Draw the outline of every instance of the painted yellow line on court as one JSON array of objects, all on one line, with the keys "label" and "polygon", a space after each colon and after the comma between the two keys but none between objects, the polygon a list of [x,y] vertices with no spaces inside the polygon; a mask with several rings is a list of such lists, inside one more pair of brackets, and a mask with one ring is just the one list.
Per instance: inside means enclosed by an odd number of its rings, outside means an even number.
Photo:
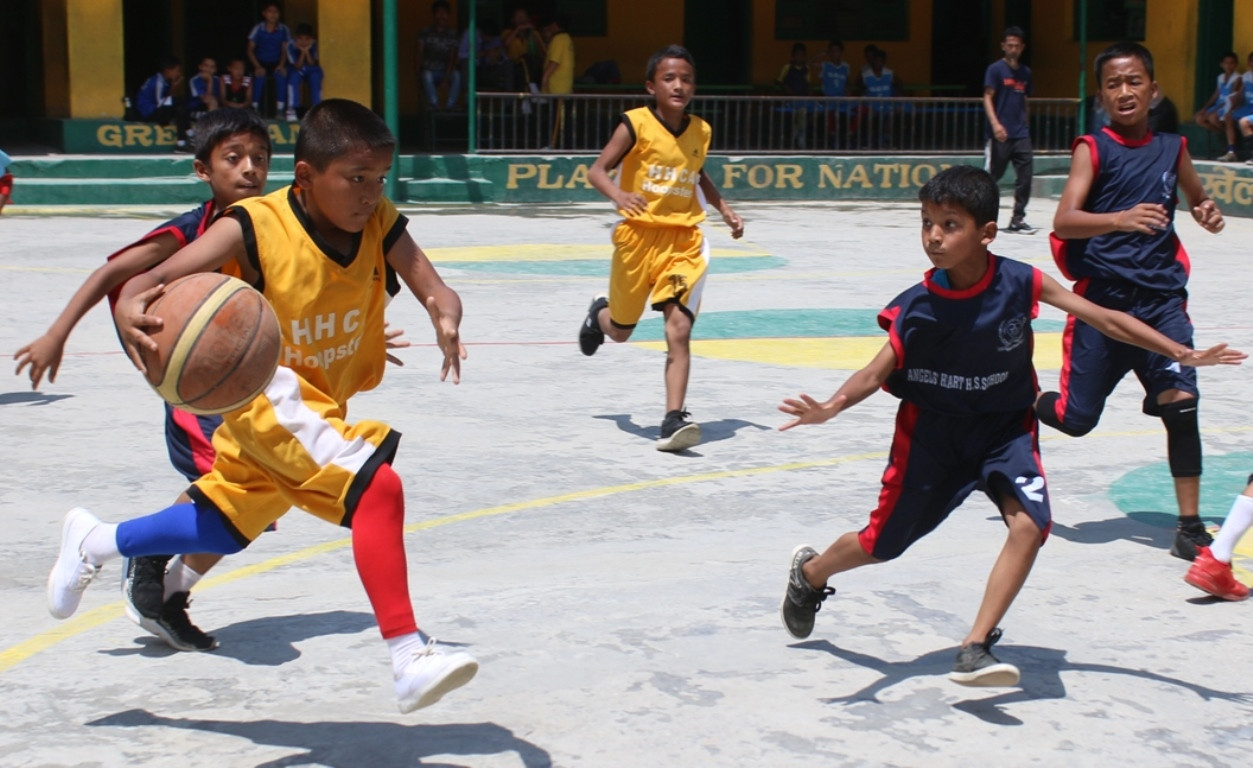
[{"label": "painted yellow line on court", "polygon": [[[867,364],[885,343],[885,336],[859,337],[786,338],[691,340],[691,354],[706,358],[796,367],[843,370],[856,370]],[[1061,368],[1062,333],[1037,333],[1034,361],[1038,370],[1056,370]],[[664,341],[633,342],[636,347],[664,351],[667,345]]]},{"label": "painted yellow line on court", "polygon": [[[578,501],[683,484],[834,466],[861,461],[886,458],[887,450],[825,459],[661,478],[579,491],[448,515],[410,524],[403,528],[407,534],[453,524]],[[11,646],[0,653],[0,675],[23,661],[57,644],[123,616],[123,604],[117,601],[85,612],[29,639]],[[197,587],[203,591],[351,546],[351,538],[342,538],[308,547],[219,575],[207,577]],[[1134,431],[1093,433],[1088,438],[1135,437],[1159,434],[1159,430],[1138,430]],[[1246,536],[1235,551],[1253,559],[1253,536]],[[1214,432],[1241,432],[1253,430],[1253,426],[1210,430]],[[1253,574],[1237,566],[1236,573],[1248,584]],[[1062,435],[1048,435],[1041,439],[1072,439]]]}]

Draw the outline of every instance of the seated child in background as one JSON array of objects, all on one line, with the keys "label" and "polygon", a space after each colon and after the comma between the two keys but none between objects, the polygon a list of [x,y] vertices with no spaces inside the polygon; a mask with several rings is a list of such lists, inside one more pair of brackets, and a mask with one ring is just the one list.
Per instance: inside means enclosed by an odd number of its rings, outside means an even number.
[{"label": "seated child in background", "polygon": [[301,88],[303,84],[308,84],[310,95],[309,106],[316,106],[322,99],[323,70],[320,65],[318,46],[311,24],[302,23],[297,26],[294,38],[286,46],[288,62],[288,93],[285,120],[294,121],[298,119],[301,106]]},{"label": "seated child in background", "polygon": [[188,87],[189,111],[193,119],[197,119],[205,113],[218,109],[218,99],[220,87],[216,73],[217,69],[216,61],[211,57],[205,57],[200,62],[197,73],[189,82]]},{"label": "seated child in background", "polygon": [[252,107],[253,97],[253,82],[251,77],[245,74],[245,62],[240,58],[233,58],[228,62],[227,72],[220,77],[220,84],[221,106],[246,109]]},{"label": "seated child in background", "polygon": [[188,150],[187,133],[191,123],[184,101],[174,99],[173,90],[183,82],[183,72],[181,62],[177,57],[167,56],[161,60],[159,70],[145,81],[138,90],[134,104],[140,120],[159,125],[175,125],[177,132],[176,150]]}]

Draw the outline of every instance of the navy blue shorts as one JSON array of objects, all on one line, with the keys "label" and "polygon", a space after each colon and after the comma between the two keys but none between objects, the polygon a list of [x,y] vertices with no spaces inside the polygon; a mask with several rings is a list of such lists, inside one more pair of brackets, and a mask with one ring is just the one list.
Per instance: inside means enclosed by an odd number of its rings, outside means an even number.
[{"label": "navy blue shorts", "polygon": [[864,551],[881,561],[897,558],[914,542],[931,532],[976,489],[984,491],[999,508],[1001,497],[1015,497],[1041,531],[1042,540],[1051,528],[1051,512],[1046,484],[1038,448],[1038,423],[1031,409],[1010,413],[975,416],[939,414],[904,402],[900,405],[887,469],[883,476],[879,503],[858,539]]},{"label": "navy blue shorts", "polygon": [[197,415],[177,409],[165,403],[165,429],[167,449],[171,465],[190,482],[197,480],[211,469],[216,453],[212,445],[212,436],[222,421],[222,417],[217,415],[207,416]]},{"label": "navy blue shorts", "polygon": [[[1128,372],[1134,371],[1145,392],[1142,409],[1145,414],[1159,416],[1158,395],[1174,388],[1199,398],[1196,368],[1181,365],[1170,358],[1106,337],[1094,328],[1072,316],[1068,319],[1063,341],[1063,360],[1056,417],[1062,422],[1092,428],[1098,421],[1108,397]],[[1098,305],[1128,313],[1173,340],[1191,347],[1193,343],[1193,326],[1186,312],[1186,293],[1147,292],[1125,286],[1095,285],[1084,287],[1081,294]]]}]

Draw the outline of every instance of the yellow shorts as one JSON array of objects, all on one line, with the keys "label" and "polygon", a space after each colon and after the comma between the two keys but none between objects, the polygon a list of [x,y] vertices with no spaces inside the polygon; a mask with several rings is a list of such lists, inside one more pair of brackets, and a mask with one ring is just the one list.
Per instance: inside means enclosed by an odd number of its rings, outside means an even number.
[{"label": "yellow shorts", "polygon": [[358,501],[379,466],[392,460],[401,435],[382,422],[368,421],[348,425],[343,408],[290,369],[280,366],[268,387],[245,409],[227,414],[212,440],[217,454],[211,471],[193,483],[189,493],[196,502],[210,504],[223,514],[243,544],[251,542],[293,505],[333,524],[349,527]]},{"label": "yellow shorts", "polygon": [[616,327],[627,328],[635,327],[649,301],[653,309],[660,310],[666,302],[677,301],[694,320],[698,313],[709,260],[709,248],[699,227],[642,227],[623,220],[612,232],[614,248],[610,276],[609,305],[611,320]]}]

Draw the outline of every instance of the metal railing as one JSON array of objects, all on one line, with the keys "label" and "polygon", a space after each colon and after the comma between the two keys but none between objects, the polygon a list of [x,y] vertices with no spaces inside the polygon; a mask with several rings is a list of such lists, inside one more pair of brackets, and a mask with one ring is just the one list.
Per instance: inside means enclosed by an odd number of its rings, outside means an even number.
[{"label": "metal railing", "polygon": [[[965,153],[982,151],[986,140],[986,122],[981,98],[799,98],[786,96],[696,96],[688,108],[713,126],[712,154],[799,154]],[[480,153],[599,153],[610,136],[622,112],[648,103],[648,95],[573,94],[562,96],[509,93],[478,93],[475,120]],[[1031,99],[1030,104],[1031,139],[1037,152],[1067,152],[1077,132],[1078,101],[1071,99]]]}]

